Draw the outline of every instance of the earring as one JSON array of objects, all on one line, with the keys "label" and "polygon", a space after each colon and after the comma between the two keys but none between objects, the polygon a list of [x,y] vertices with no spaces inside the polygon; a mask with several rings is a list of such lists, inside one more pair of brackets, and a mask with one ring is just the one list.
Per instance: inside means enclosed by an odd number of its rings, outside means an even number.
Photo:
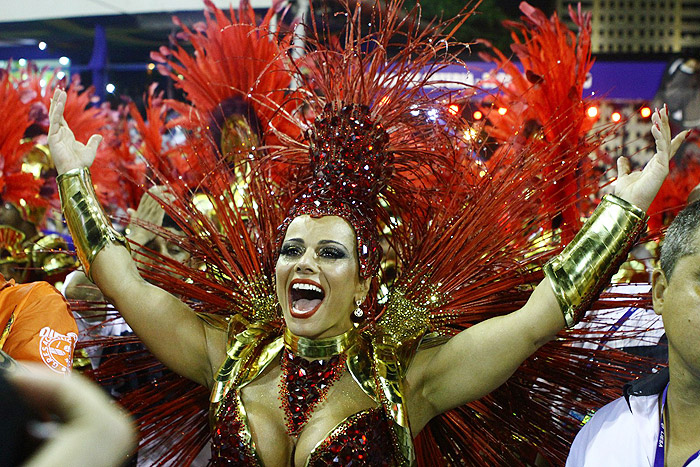
[{"label": "earring", "polygon": [[355,300],[355,303],[356,307],[352,314],[351,319],[354,322],[360,322],[363,320],[364,316],[364,312],[361,307],[362,301],[358,299],[359,300]]}]

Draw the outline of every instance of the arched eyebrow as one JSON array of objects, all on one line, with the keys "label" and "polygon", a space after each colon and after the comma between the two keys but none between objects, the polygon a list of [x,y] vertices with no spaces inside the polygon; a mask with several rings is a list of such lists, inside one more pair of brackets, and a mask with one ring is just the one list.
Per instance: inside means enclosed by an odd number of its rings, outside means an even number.
[{"label": "arched eyebrow", "polygon": [[332,240],[321,240],[317,243],[320,245],[324,245],[331,244],[337,245],[343,248],[346,252],[348,251],[347,247],[343,244],[339,242]]}]

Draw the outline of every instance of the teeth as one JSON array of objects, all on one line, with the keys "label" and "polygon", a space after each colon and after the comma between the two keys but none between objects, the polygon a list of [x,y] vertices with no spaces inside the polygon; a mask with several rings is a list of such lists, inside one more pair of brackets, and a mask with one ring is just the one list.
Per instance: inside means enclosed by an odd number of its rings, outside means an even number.
[{"label": "teeth", "polygon": [[301,290],[308,290],[313,291],[319,293],[323,293],[322,289],[312,284],[304,283],[296,283],[292,285],[292,289]]}]

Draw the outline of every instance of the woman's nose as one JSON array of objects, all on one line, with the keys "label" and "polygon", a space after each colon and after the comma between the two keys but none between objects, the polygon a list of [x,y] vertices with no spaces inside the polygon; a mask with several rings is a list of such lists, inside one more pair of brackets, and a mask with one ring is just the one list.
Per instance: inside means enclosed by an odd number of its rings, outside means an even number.
[{"label": "woman's nose", "polygon": [[299,259],[296,265],[295,270],[297,272],[315,272],[315,260],[314,253],[311,249],[307,249],[304,253]]}]

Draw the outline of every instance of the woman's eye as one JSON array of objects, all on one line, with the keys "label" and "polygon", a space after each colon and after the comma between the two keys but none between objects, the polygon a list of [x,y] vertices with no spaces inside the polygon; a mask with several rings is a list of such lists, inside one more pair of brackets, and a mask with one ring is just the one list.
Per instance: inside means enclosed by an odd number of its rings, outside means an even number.
[{"label": "woman's eye", "polygon": [[179,255],[183,253],[184,251],[183,249],[176,247],[169,247],[168,249],[168,253],[173,256]]},{"label": "woman's eye", "polygon": [[319,252],[319,256],[325,258],[336,259],[340,259],[345,257],[345,253],[341,250],[337,248],[331,247],[323,247]]},{"label": "woman's eye", "polygon": [[293,245],[283,245],[282,250],[281,248],[280,254],[283,256],[292,257],[299,256],[303,254],[303,250],[301,247]]}]

